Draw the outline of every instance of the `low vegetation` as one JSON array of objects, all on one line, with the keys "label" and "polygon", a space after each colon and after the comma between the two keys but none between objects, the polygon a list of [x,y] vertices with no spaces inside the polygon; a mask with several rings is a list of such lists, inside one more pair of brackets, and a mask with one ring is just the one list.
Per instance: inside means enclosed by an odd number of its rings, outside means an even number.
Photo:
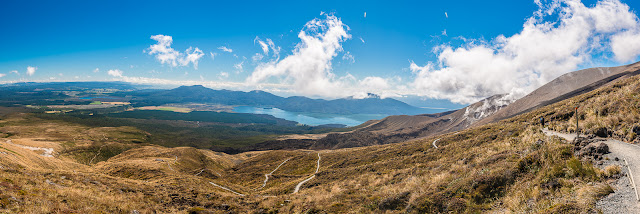
[{"label": "low vegetation", "polygon": [[[621,170],[620,166],[610,166],[604,169],[595,168],[590,161],[575,156],[573,145],[559,138],[544,135],[536,121],[541,115],[548,119],[550,129],[572,132],[574,106],[579,106],[578,116],[584,133],[614,137],[630,142],[637,140],[635,128],[639,118],[637,92],[640,85],[640,78],[633,77],[585,94],[500,122],[431,138],[394,144],[344,149],[315,151],[304,150],[248,152],[232,155],[187,147],[168,148],[155,145],[162,130],[146,129],[134,119],[106,118],[102,120],[53,114],[39,114],[15,112],[3,115],[0,130],[9,139],[36,138],[59,143],[62,149],[52,158],[46,159],[30,151],[2,143],[0,159],[0,209],[5,212],[81,212],[152,212],[205,213],[209,212],[274,213],[479,213],[483,212],[506,213],[597,213],[594,202],[613,191],[607,180],[617,178]],[[321,157],[320,171],[295,194],[291,194],[298,183],[314,174],[319,152]],[[198,132],[181,132],[174,128],[172,139]],[[261,188],[267,174],[272,173],[268,182]],[[239,196],[218,186],[246,195]],[[438,149],[431,145],[438,138]],[[125,123],[116,126],[116,121]]]},{"label": "low vegetation", "polygon": [[640,81],[638,76],[634,76],[614,83],[609,86],[598,89],[592,92],[577,97],[567,102],[563,102],[552,105],[549,111],[536,113],[548,119],[550,129],[558,131],[571,132],[575,133],[576,125],[575,108],[578,107],[578,115],[580,132],[584,134],[592,134],[601,137],[612,137],[627,142],[632,142],[636,143],[640,142],[640,99]]}]

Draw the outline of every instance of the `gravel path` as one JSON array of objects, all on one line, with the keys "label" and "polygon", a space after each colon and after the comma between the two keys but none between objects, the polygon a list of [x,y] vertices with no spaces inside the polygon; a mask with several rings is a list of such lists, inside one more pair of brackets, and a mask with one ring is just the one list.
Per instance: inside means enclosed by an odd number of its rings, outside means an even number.
[{"label": "gravel path", "polygon": [[318,153],[317,168],[313,175],[310,177],[297,184],[295,188],[293,193],[291,194],[294,194],[298,192],[303,184],[309,181],[314,178],[318,171],[320,166],[320,159],[321,161],[320,153]]},{"label": "gravel path", "polygon": [[215,186],[228,191],[240,196],[245,196],[245,195],[234,191],[226,187],[216,184],[212,182],[208,182],[211,184]]},{"label": "gravel path", "polygon": [[[604,154],[605,159],[601,167],[603,168],[609,165],[617,165],[621,166],[624,176],[610,184],[614,189],[614,193],[611,194],[597,202],[596,207],[606,213],[640,213],[640,208],[635,190],[640,180],[640,146],[627,143],[612,139],[603,139],[605,144],[609,147],[610,153],[605,155]],[[567,134],[551,131],[544,129],[543,132],[547,135],[555,135],[563,138],[569,141],[573,141],[575,134]],[[635,182],[635,186],[631,183],[630,174],[633,175],[633,181]],[[626,164],[624,160],[628,162],[628,168]]]},{"label": "gravel path", "polygon": [[265,174],[265,179],[262,186],[256,190],[259,190],[265,187],[268,180],[269,180],[269,176],[270,176],[284,164],[289,160],[292,158],[290,158],[285,160],[284,160],[281,164],[277,166],[274,170],[267,174]]}]

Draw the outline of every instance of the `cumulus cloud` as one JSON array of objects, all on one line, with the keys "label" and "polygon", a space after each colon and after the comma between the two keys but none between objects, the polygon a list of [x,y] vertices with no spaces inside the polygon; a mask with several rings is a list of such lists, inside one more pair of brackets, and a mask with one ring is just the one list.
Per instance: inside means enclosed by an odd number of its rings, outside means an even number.
[{"label": "cumulus cloud", "polygon": [[218,46],[218,49],[223,51],[226,52],[232,53],[233,51],[233,50],[224,46],[220,46],[219,48]]},{"label": "cumulus cloud", "polygon": [[376,77],[370,76],[371,77],[367,77],[360,81],[360,85],[364,87],[371,88],[388,89],[390,86],[388,82],[389,81],[385,79],[380,77]]},{"label": "cumulus cloud", "polygon": [[326,96],[335,96],[335,92],[340,88],[339,82],[335,81],[335,76],[332,72],[331,60],[342,50],[342,42],[352,37],[347,32],[349,29],[341,20],[333,15],[321,14],[326,16],[324,19],[314,19],[306,23],[303,29],[297,34],[301,41],[297,44],[292,54],[281,60],[263,63],[258,65],[250,76],[246,79],[247,83],[254,85],[266,82],[272,77],[276,77],[289,84],[302,94]]},{"label": "cumulus cloud", "polygon": [[640,31],[636,30],[630,30],[623,33],[617,34],[612,37],[611,42],[611,47],[614,54],[615,52],[615,60],[622,62],[627,62],[632,61],[636,59],[640,53]]},{"label": "cumulus cloud", "polygon": [[118,69],[111,69],[113,70],[108,70],[108,75],[116,77],[123,77],[123,71],[122,71]]},{"label": "cumulus cloud", "polygon": [[511,36],[500,35],[490,41],[478,40],[467,40],[459,48],[444,44],[433,49],[437,57],[437,62],[429,62],[422,66],[410,61],[410,70],[416,75],[412,84],[416,94],[433,98],[442,98],[461,103],[470,103],[495,94],[509,93],[512,98],[518,98],[553,79],[565,73],[572,71],[590,62],[592,55],[612,55],[621,62],[634,60],[640,53],[639,31],[640,25],[637,17],[626,5],[617,0],[603,0],[592,6],[586,6],[578,0],[558,0],[548,4],[537,1],[539,8],[524,24],[520,32]]},{"label": "cumulus cloud", "polygon": [[177,51],[171,47],[173,41],[171,36],[161,35],[156,35],[149,37],[152,39],[157,41],[157,44],[151,45],[147,50],[149,55],[155,55],[156,59],[160,61],[161,64],[167,64],[173,67],[180,66],[188,66],[189,64],[193,64],[194,68],[197,69],[199,59],[204,56],[204,53],[198,48],[189,47],[184,53]]},{"label": "cumulus cloud", "polygon": [[39,68],[35,67],[29,66],[27,68],[26,74],[30,76],[34,75],[36,71]]}]

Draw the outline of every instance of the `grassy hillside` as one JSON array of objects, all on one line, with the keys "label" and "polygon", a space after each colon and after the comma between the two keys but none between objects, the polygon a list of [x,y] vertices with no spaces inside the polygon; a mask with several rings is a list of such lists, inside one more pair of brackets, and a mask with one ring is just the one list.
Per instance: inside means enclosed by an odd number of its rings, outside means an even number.
[{"label": "grassy hillside", "polygon": [[[595,168],[592,163],[574,156],[573,145],[558,138],[545,136],[536,123],[538,117],[545,116],[553,129],[571,131],[573,108],[578,103],[585,132],[596,133],[603,128],[612,136],[629,141],[635,140],[634,129],[637,119],[639,78],[633,77],[595,91],[500,122],[431,138],[395,144],[345,149],[316,151],[306,150],[252,152],[230,155],[191,148],[166,148],[138,142],[149,135],[132,127],[106,128],[87,126],[58,121],[46,121],[19,112],[5,115],[0,122],[0,132],[15,143],[39,143],[43,146],[59,145],[53,158],[48,158],[9,143],[0,143],[0,178],[0,209],[6,212],[130,212],[134,210],[144,213],[192,212],[319,213],[474,213],[483,212],[506,213],[595,213],[595,201],[613,190],[607,183],[619,170]],[[302,185],[299,193],[291,194],[298,183],[314,174],[320,153],[320,169],[315,177]],[[267,174],[272,172],[268,182],[261,188]]]}]

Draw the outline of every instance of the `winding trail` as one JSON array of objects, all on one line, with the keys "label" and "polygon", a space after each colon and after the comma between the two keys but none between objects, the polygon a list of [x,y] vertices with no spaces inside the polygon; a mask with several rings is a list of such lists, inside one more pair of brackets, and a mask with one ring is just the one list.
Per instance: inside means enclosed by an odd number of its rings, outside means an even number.
[{"label": "winding trail", "polygon": [[438,147],[438,145],[437,147],[436,142],[440,140],[440,138],[435,140],[434,140],[432,144],[437,150]]},{"label": "winding trail", "polygon": [[[170,169],[175,172],[177,171],[175,170],[171,167],[171,162],[170,164],[167,160],[167,164]],[[175,155],[174,154],[175,159],[173,163],[174,164],[178,161],[178,157]]]},{"label": "winding trail", "polygon": [[255,190],[258,190],[263,189],[266,185],[267,181],[269,180],[269,176],[270,176],[284,164],[289,160],[292,158],[290,158],[285,160],[281,163],[281,164],[277,166],[274,170],[267,174],[265,174],[265,179],[262,186],[259,188]]},{"label": "winding trail", "polygon": [[309,181],[315,177],[319,169],[320,165],[320,159],[321,161],[320,153],[318,153],[317,167],[316,170],[312,176],[308,178],[297,184],[295,188],[293,193],[291,194],[294,194],[298,192],[303,184]]},{"label": "winding trail", "polygon": [[105,144],[101,146],[98,151],[90,161],[89,164],[90,166],[95,159],[101,152],[101,149],[105,146],[107,145]]},{"label": "winding trail", "polygon": [[[629,185],[630,188],[635,189],[630,191],[617,189],[616,192],[620,191],[623,192],[634,192],[623,196],[617,196],[624,198],[623,204],[614,204],[619,210],[613,212],[623,211],[619,209],[627,209],[622,212],[631,213],[640,213],[640,208],[638,202],[638,187],[636,182],[640,181],[640,146],[613,139],[605,138],[600,138],[602,143],[605,143],[609,148],[610,154],[608,154],[609,157],[623,159],[626,166],[621,166],[628,169],[628,175],[631,181]],[[574,140],[576,136],[575,134],[568,134],[547,130],[546,128],[542,130],[546,135],[555,135],[570,141]]]},{"label": "winding trail", "polygon": [[215,186],[228,191],[240,196],[245,196],[245,195],[234,191],[226,187],[216,184],[212,182],[208,182],[211,184]]}]

